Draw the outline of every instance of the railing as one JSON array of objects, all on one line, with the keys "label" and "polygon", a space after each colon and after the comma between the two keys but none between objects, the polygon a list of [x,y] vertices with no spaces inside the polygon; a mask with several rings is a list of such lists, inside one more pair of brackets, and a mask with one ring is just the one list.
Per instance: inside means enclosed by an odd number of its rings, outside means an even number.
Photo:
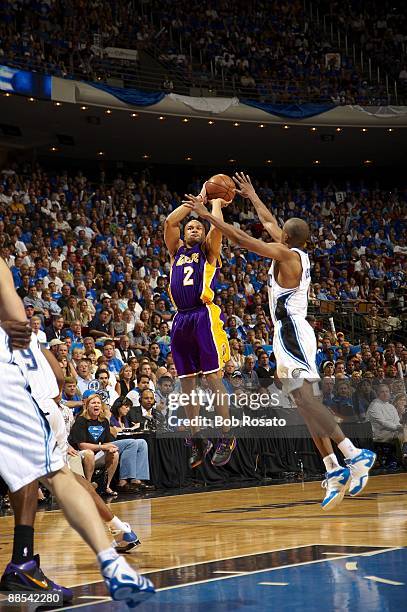
[{"label": "railing", "polygon": [[386,342],[390,340],[404,342],[407,334],[407,296],[406,292],[401,292],[390,302],[385,302],[384,313],[374,322],[370,313],[372,307],[377,305],[373,302],[361,301],[356,305],[351,301],[335,301],[311,300],[309,306],[309,313],[315,316],[318,322],[318,326],[331,331],[331,319],[333,320],[336,330],[344,332],[346,339],[357,344],[363,342],[370,342],[374,335],[380,342]]},{"label": "railing", "polygon": [[304,7],[312,21],[320,27],[334,46],[335,46],[347,56],[352,58],[353,63],[371,86],[379,87],[386,92],[387,100],[387,104],[400,104],[405,103],[405,96],[406,92],[400,89],[398,80],[386,72],[382,66],[372,58],[354,37],[350,31],[342,25],[337,15],[330,13],[321,14],[320,8],[312,3],[304,0]]},{"label": "railing", "polygon": [[[124,88],[132,88],[148,91],[165,91],[194,96],[212,96],[248,98],[263,102],[276,104],[316,102],[323,103],[338,103],[333,96],[329,78],[318,80],[303,79],[279,80],[258,79],[253,87],[246,87],[220,67],[215,67],[213,72],[195,72],[190,74],[188,78],[179,70],[174,70],[168,65],[156,70],[146,70],[129,61],[94,58],[86,72],[73,68],[72,73],[65,75],[50,64],[39,63],[22,58],[9,58],[3,57],[2,62],[13,67],[48,74],[52,73],[64,78],[102,82]],[[364,96],[358,97],[355,101],[361,104],[385,105],[390,101],[384,86],[379,88],[371,86]],[[173,84],[173,88],[165,89],[164,82],[165,78]],[[316,92],[315,88],[322,90]]]}]

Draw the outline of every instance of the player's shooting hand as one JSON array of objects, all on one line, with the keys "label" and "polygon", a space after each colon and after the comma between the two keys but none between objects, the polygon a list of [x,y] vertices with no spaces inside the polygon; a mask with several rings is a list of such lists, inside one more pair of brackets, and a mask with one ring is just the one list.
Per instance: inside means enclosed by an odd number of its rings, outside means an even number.
[{"label": "player's shooting hand", "polygon": [[251,181],[250,177],[242,172],[236,172],[233,179],[237,186],[236,192],[244,198],[251,199],[257,195]]},{"label": "player's shooting hand", "polygon": [[198,214],[199,216],[203,218],[210,213],[206,208],[204,204],[201,196],[195,196],[191,194],[185,194],[186,200],[183,200],[182,204],[183,204]]},{"label": "player's shooting hand", "polygon": [[27,349],[29,347],[32,331],[32,330],[28,322],[10,321],[2,321],[1,326],[10,338],[11,346],[13,350],[23,349]]}]

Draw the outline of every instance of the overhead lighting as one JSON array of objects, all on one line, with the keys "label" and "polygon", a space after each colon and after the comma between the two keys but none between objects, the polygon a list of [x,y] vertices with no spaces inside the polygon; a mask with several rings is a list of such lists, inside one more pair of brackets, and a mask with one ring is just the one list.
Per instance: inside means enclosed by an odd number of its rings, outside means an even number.
[{"label": "overhead lighting", "polygon": [[186,159],[184,160],[188,161],[192,161],[192,157],[188,156],[184,158]]},{"label": "overhead lighting", "polygon": [[35,99],[32,97],[31,96],[28,100],[31,102],[35,102]]},{"label": "overhead lighting", "polygon": [[267,159],[266,162],[268,164],[272,164],[272,160],[271,159]]},{"label": "overhead lighting", "polygon": [[161,121],[165,120],[165,117],[164,116],[160,116],[157,118]]},{"label": "overhead lighting", "polygon": [[393,128],[389,128],[388,131],[389,132],[393,132],[394,131]]},{"label": "overhead lighting", "polygon": [[289,127],[286,123],[284,126],[283,124],[283,129],[289,129]]},{"label": "overhead lighting", "polygon": [[87,110],[88,107],[86,106],[81,106],[81,110],[83,111]]},{"label": "overhead lighting", "polygon": [[10,97],[11,95],[11,93],[7,92],[5,93],[4,94],[5,97]]},{"label": "overhead lighting", "polygon": [[63,105],[59,102],[55,102],[55,106],[60,107],[58,106],[62,106]]},{"label": "overhead lighting", "polygon": [[133,118],[137,118],[138,116],[138,114],[136,113],[131,113],[131,117]]},{"label": "overhead lighting", "polygon": [[365,160],[364,159],[364,164],[367,165],[369,165],[373,163],[373,160],[367,160],[369,159]]},{"label": "overhead lighting", "polygon": [[342,128],[338,127],[336,128],[336,132],[341,132],[342,130]]},{"label": "overhead lighting", "polygon": [[265,128],[265,125],[263,124],[259,124],[258,127],[261,128]]},{"label": "overhead lighting", "polygon": [[144,159],[149,159],[150,156],[147,154],[143,154],[142,157]]},{"label": "overhead lighting", "polygon": [[109,115],[113,113],[112,112],[110,109],[108,109],[104,112]]},{"label": "overhead lighting", "polygon": [[213,120],[209,120],[208,123],[208,125],[214,125],[215,122]]},{"label": "overhead lighting", "polygon": [[319,165],[320,164],[320,160],[314,160],[313,163],[315,165]]},{"label": "overhead lighting", "polygon": [[53,146],[51,148],[50,146],[50,151],[53,152],[54,152],[58,151],[57,147]]},{"label": "overhead lighting", "polygon": [[317,128],[315,127],[313,127],[309,129],[313,132],[317,131]]},{"label": "overhead lighting", "polygon": [[238,122],[234,122],[233,125],[235,127],[239,127],[240,125],[240,123]]},{"label": "overhead lighting", "polygon": [[104,151],[98,151],[98,153],[97,153],[99,156],[103,156],[104,155]]},{"label": "overhead lighting", "polygon": [[362,128],[361,132],[362,131],[364,133],[366,133],[368,131],[367,128]]},{"label": "overhead lighting", "polygon": [[237,160],[232,158],[228,160],[230,164],[231,163],[235,163],[236,161]]},{"label": "overhead lighting", "polygon": [[183,117],[182,122],[186,123],[190,121],[189,120],[188,118],[184,118]]}]

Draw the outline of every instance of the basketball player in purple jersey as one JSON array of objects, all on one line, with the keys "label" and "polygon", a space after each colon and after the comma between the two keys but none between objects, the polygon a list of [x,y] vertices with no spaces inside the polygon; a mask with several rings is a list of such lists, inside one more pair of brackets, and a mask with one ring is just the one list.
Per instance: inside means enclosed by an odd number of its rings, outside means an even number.
[{"label": "basketball player in purple jersey", "polygon": [[[230,359],[230,353],[228,339],[220,317],[221,309],[213,303],[215,282],[220,263],[220,255],[222,243],[222,233],[213,226],[206,236],[204,225],[198,220],[193,218],[184,226],[184,239],[180,240],[180,224],[192,212],[187,206],[181,205],[168,216],[165,223],[164,234],[165,242],[171,258],[170,294],[177,311],[174,318],[171,333],[171,348],[175,366],[182,385],[182,391],[190,396],[196,385],[197,374],[204,374],[210,388],[219,401],[215,405],[216,413],[224,419],[229,419],[229,410],[227,393],[222,381],[222,370],[224,363]],[[216,466],[226,465],[236,445],[236,439],[226,435],[230,428],[224,424],[222,436],[210,461]],[[192,427],[192,453],[189,465],[194,468],[200,465],[212,447],[212,442],[199,436],[199,427]],[[200,407],[191,403],[185,409],[188,420],[199,416]],[[222,220],[223,216],[220,202],[213,206],[212,212],[214,216]]]},{"label": "basketball player in purple jersey", "polygon": [[[275,218],[258,197],[249,177],[240,172],[235,180],[240,189],[239,194],[251,200],[265,229],[275,242],[267,243],[257,239],[211,215],[199,197],[188,195],[184,203],[197,213],[201,218],[206,219],[237,245],[272,260],[268,280],[270,309],[274,325],[273,349],[277,359],[277,374],[287,393],[291,394],[299,411],[308,427],[326,468],[326,477],[323,484],[327,490],[322,505],[322,510],[329,510],[340,504],[348,488],[350,497],[360,494],[367,484],[369,472],[375,461],[376,455],[370,450],[357,448],[343,433],[331,413],[323,404],[316,389],[319,376],[315,363],[316,349],[315,336],[307,321],[308,293],[310,282],[310,264],[308,255],[304,249],[309,236],[309,227],[303,219],[291,218],[280,229]],[[335,442],[345,458],[346,468],[341,467],[333,450],[331,439]]]}]

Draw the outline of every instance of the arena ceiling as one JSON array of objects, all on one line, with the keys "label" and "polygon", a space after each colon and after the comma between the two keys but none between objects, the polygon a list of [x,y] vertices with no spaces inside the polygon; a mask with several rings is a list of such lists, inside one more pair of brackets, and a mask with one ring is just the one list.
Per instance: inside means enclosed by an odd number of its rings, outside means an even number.
[{"label": "arena ceiling", "polygon": [[2,94],[0,98],[0,146],[3,150],[12,148],[69,158],[87,159],[102,159],[133,162],[148,161],[152,163],[244,167],[264,166],[283,167],[310,167],[317,164],[323,167],[354,167],[370,165],[374,167],[404,166],[407,158],[407,127],[340,127],[332,125],[314,125],[309,121],[303,125],[262,123],[240,120],[222,120],[215,117],[198,117],[191,114],[182,116],[141,111],[132,112],[95,106],[34,100],[20,96]]}]

